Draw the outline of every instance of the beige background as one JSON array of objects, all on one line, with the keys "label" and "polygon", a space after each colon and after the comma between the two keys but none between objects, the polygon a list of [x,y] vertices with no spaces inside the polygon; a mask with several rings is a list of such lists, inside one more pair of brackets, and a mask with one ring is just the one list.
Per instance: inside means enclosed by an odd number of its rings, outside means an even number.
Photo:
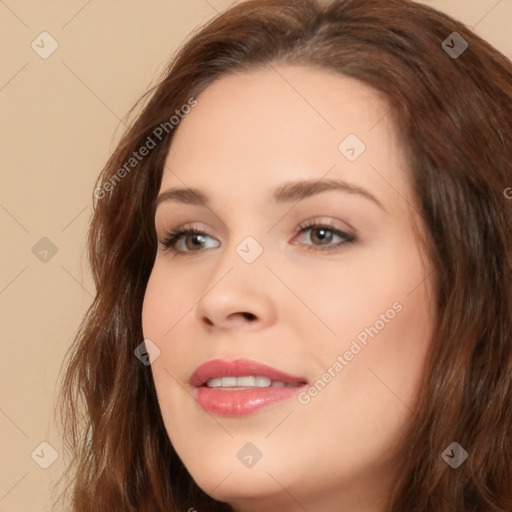
[{"label": "beige background", "polygon": [[[0,31],[2,39],[2,64],[0,68],[0,105],[2,122],[0,212],[2,266],[0,270],[1,356],[0,430],[1,434],[0,512],[30,511],[39,512],[51,510],[51,486],[63,471],[61,437],[54,424],[53,408],[57,380],[63,356],[93,295],[93,286],[84,257],[84,241],[91,210],[91,197],[94,180],[107,158],[122,129],[121,119],[136,100],[156,78],[167,60],[192,29],[232,2],[225,0],[154,0],[143,2],[84,0],[55,0],[48,2],[0,0]],[[433,0],[425,2],[460,19],[512,59],[512,0]],[[60,46],[49,58],[43,60],[30,46],[42,31],[50,33]],[[43,441],[50,443],[60,457],[47,469],[41,468],[30,456]],[[58,248],[56,254],[43,263],[32,252],[33,246],[45,236]],[[39,462],[46,461],[50,452],[46,446],[36,450],[33,458]]]}]

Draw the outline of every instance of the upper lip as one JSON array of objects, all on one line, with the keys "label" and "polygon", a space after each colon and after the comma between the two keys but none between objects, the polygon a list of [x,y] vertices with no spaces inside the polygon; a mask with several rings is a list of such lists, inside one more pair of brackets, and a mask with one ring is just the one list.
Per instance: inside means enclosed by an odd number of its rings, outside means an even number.
[{"label": "upper lip", "polygon": [[246,359],[238,359],[229,361],[220,359],[214,359],[206,362],[200,365],[193,373],[189,381],[192,386],[197,387],[203,386],[209,380],[215,378],[230,377],[253,376],[261,376],[286,383],[308,383],[305,378],[293,376],[257,361]]}]

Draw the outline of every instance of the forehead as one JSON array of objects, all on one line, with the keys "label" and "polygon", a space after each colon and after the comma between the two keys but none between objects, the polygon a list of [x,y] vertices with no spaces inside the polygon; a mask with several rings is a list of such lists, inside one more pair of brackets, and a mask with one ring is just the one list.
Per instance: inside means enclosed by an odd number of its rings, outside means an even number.
[{"label": "forehead", "polygon": [[240,196],[271,188],[285,181],[305,179],[339,178],[372,188],[390,188],[378,174],[383,173],[399,188],[407,187],[403,154],[389,115],[390,108],[385,98],[372,88],[355,79],[318,68],[291,66],[275,66],[242,73],[223,75],[197,97],[198,104],[180,123],[174,135],[163,176],[162,189],[174,186],[198,186],[214,191],[234,185]]}]

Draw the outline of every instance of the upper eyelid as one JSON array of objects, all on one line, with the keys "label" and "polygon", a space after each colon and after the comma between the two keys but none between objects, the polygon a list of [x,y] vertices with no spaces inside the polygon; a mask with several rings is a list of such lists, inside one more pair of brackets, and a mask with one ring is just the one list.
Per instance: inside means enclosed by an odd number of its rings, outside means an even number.
[{"label": "upper eyelid", "polygon": [[[349,228],[348,232],[346,229],[335,226],[332,221],[324,221],[314,218],[312,219],[300,222],[294,229],[294,233],[298,233],[302,230],[311,229],[317,227],[326,227],[334,231],[339,231],[348,234],[353,234],[349,231],[355,232],[356,231],[351,225],[346,222],[339,220],[339,222],[343,222]],[[212,237],[216,237],[207,231],[209,230],[200,227],[194,226],[193,223],[187,223],[171,228],[165,228],[163,231],[163,237],[174,231],[180,231],[185,232],[190,231],[206,235]]]},{"label": "upper eyelid", "polygon": [[[297,224],[297,229],[301,226],[306,225],[306,227],[313,227],[317,225],[328,226],[333,229],[337,229],[346,232],[346,228],[335,226],[333,220],[342,224],[348,228],[348,232],[356,233],[356,229],[351,224],[344,220],[327,215],[316,216],[308,219]],[[192,221],[180,224],[175,227],[163,227],[160,229],[156,228],[156,231],[163,231],[164,235],[172,231],[178,230],[193,229],[200,231],[205,234],[212,236],[208,231],[208,230],[202,227],[198,227],[193,224],[204,224],[196,221]],[[321,220],[323,219],[330,219],[328,220]]]},{"label": "upper eyelid", "polygon": [[300,231],[301,227],[305,229],[316,227],[322,227],[326,226],[330,229],[345,232],[348,234],[356,233],[356,229],[351,225],[347,222],[340,219],[335,219],[339,222],[347,226],[348,230],[344,228],[338,227],[335,224],[332,219],[327,221],[320,220],[324,217],[315,217],[313,218],[302,222],[297,225],[296,231]]}]

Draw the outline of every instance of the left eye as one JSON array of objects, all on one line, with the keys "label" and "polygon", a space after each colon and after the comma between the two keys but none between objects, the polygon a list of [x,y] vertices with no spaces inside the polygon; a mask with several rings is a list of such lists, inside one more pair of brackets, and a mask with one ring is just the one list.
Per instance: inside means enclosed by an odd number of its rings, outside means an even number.
[{"label": "left eye", "polygon": [[[299,229],[298,243],[302,243],[309,246],[317,246],[311,248],[321,250],[328,249],[332,249],[344,244],[349,243],[354,241],[354,237],[345,232],[330,226],[318,225],[313,225],[309,226],[306,226]],[[308,243],[309,240],[312,243]]]}]

